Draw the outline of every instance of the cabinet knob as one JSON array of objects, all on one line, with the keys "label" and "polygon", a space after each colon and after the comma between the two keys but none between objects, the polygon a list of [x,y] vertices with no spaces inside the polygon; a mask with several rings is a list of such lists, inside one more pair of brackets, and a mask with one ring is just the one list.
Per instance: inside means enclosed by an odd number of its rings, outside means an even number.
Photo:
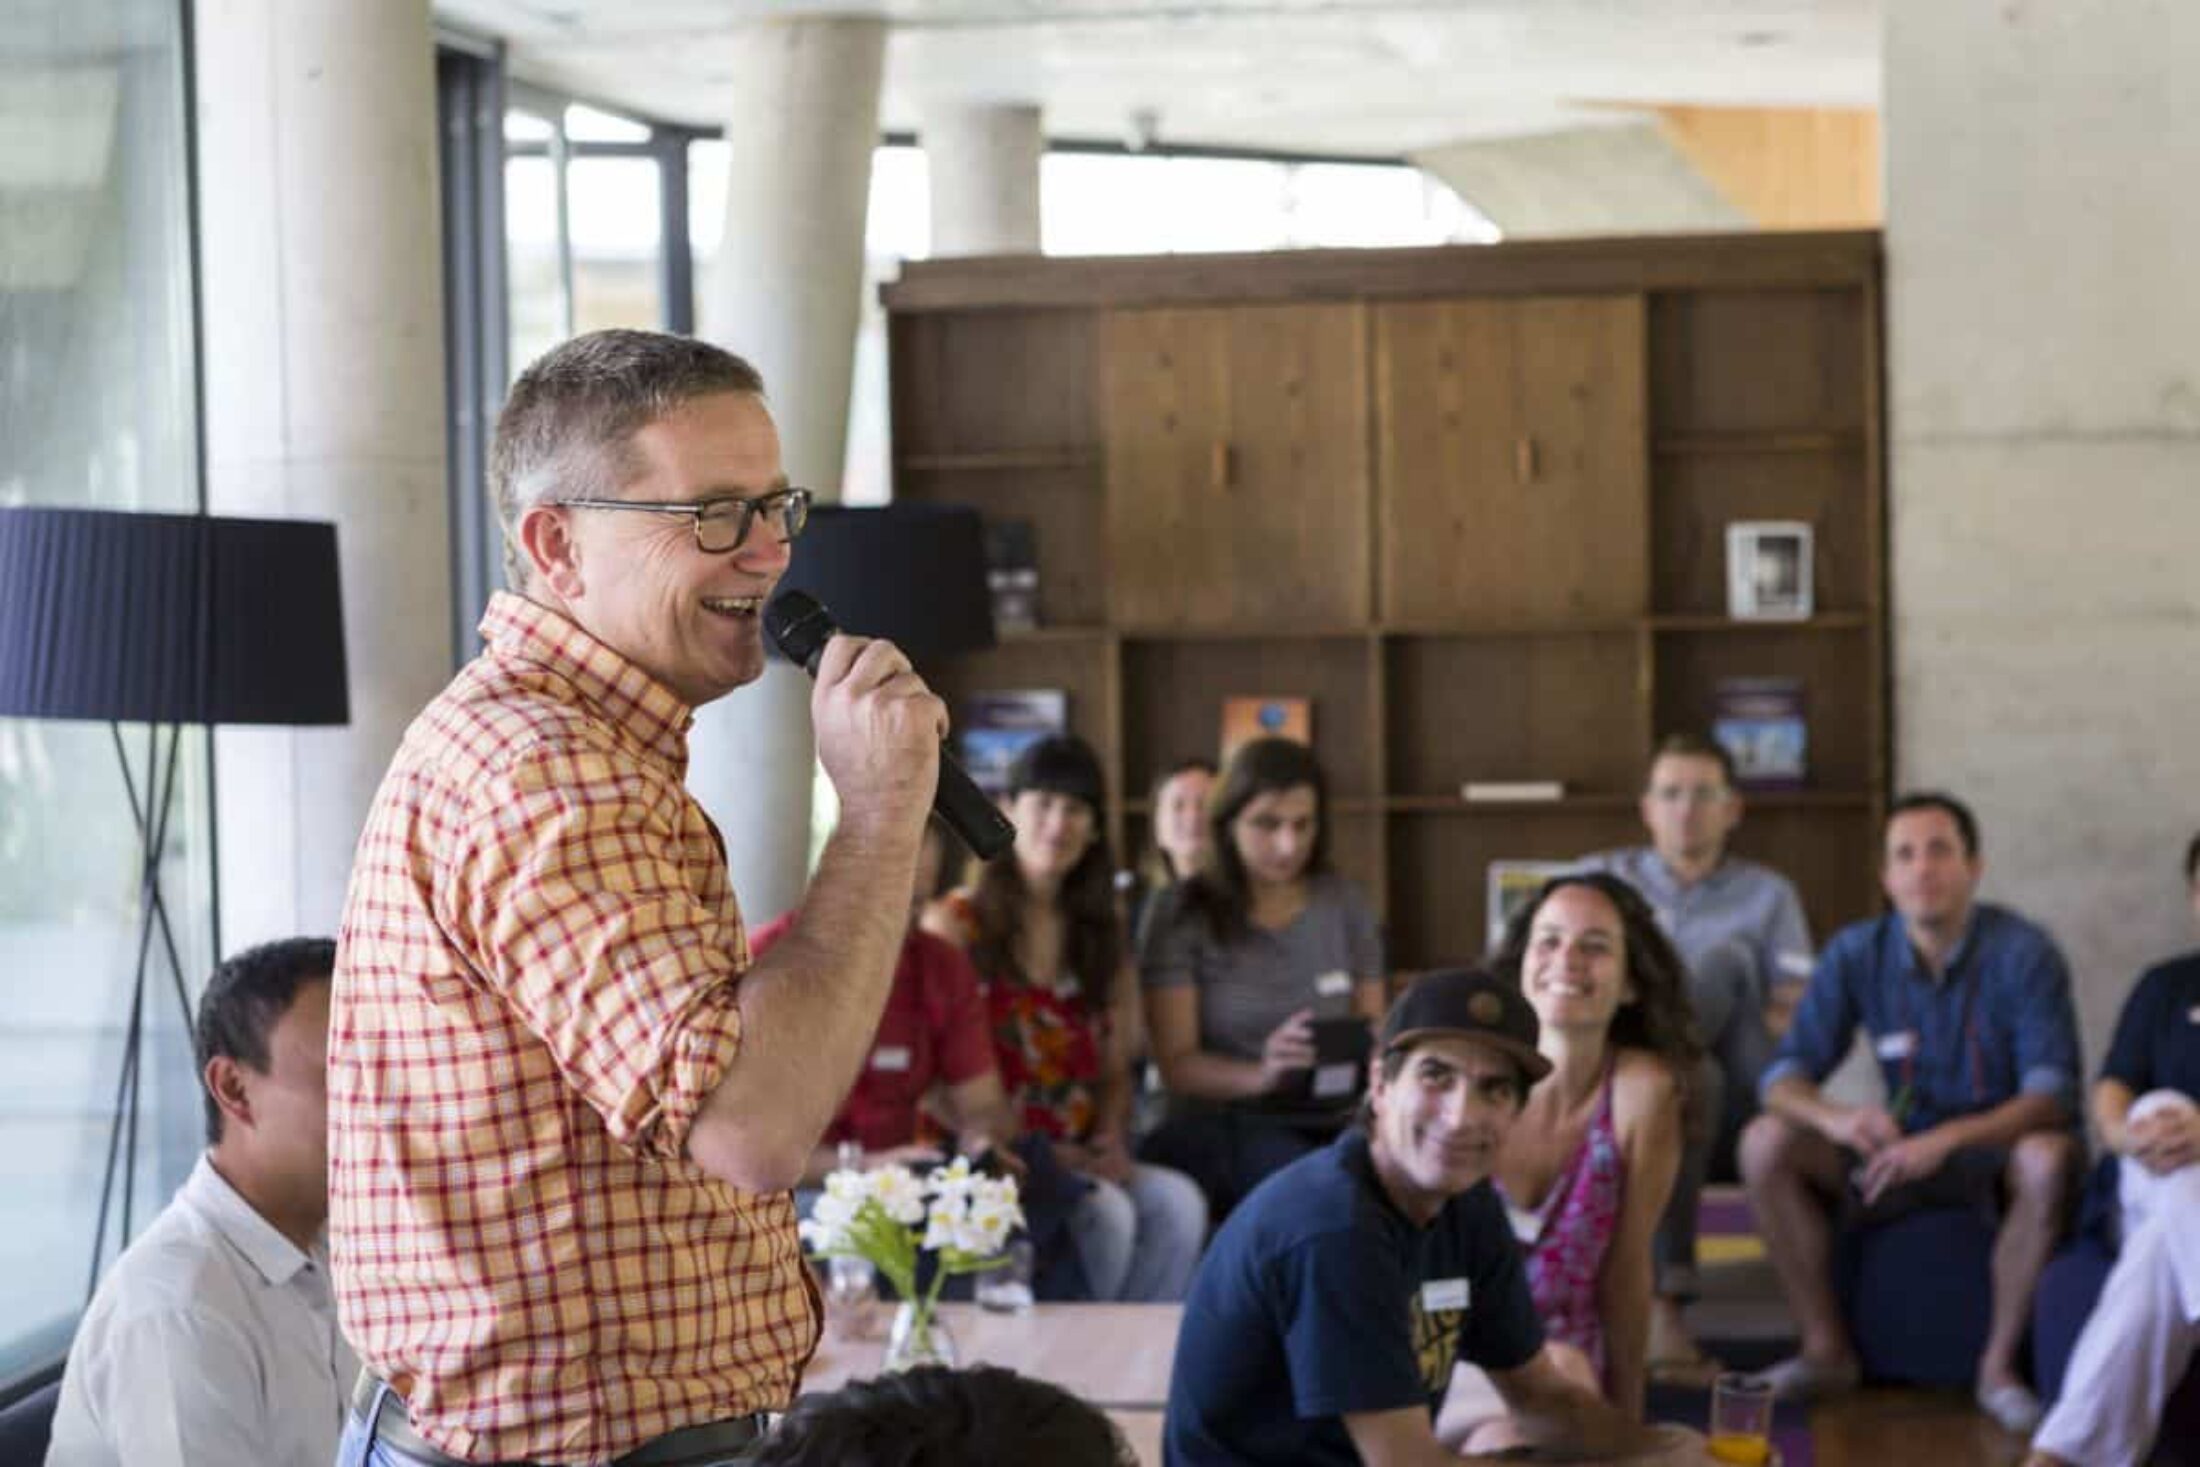
[{"label": "cabinet knob", "polygon": [[1536,440],[1531,436],[1523,435],[1515,440],[1515,466],[1516,482],[1522,484],[1533,483],[1538,476],[1538,452]]},{"label": "cabinet knob", "polygon": [[1232,446],[1226,439],[1213,441],[1211,457],[1211,474],[1213,486],[1218,489],[1233,488],[1235,476],[1235,461]]}]

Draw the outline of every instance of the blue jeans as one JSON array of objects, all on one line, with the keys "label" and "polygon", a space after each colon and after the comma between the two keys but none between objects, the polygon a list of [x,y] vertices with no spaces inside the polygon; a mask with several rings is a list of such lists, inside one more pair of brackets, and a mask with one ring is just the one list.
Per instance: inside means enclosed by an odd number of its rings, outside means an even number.
[{"label": "blue jeans", "polygon": [[[379,1439],[371,1439],[373,1411],[363,1418],[357,1410],[349,1410],[333,1467],[432,1467],[428,1460],[401,1450]],[[682,1467],[741,1467],[746,1457],[696,1458]],[[381,1398],[378,1394],[375,1405],[379,1408]]]},{"label": "blue jeans", "polygon": [[1183,1300],[1206,1238],[1208,1215],[1205,1197],[1189,1176],[1163,1167],[1137,1163],[1126,1183],[1119,1185],[1097,1179],[1072,1210],[1069,1229],[1096,1301],[1171,1302]]}]

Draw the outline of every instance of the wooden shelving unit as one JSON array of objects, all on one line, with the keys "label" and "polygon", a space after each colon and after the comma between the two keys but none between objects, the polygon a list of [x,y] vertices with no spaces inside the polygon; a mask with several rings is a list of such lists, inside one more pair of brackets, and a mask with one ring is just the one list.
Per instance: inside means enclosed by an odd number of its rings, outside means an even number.
[{"label": "wooden shelving unit", "polygon": [[[1400,968],[1473,958],[1481,948],[1483,872],[1492,858],[1562,858],[1639,839],[1637,793],[1645,752],[1662,732],[1704,728],[1721,678],[1783,674],[1805,683],[1811,779],[1806,789],[1753,795],[1738,846],[1792,875],[1820,932],[1874,909],[1874,835],[1889,790],[1878,235],[1861,233],[1618,240],[1424,250],[914,263],[888,288],[897,494],[1031,521],[1039,548],[1041,629],[925,670],[951,700],[981,689],[1059,687],[1110,771],[1117,849],[1142,837],[1153,776],[1186,754],[1215,751],[1221,699],[1236,694],[1306,695],[1332,788],[1335,854],[1384,910]],[[1799,622],[1734,622],[1725,615],[1724,525],[1743,519],[1804,519],[1815,526],[1816,616]],[[1552,802],[1464,803],[1466,779],[1562,779],[1569,794]]]}]

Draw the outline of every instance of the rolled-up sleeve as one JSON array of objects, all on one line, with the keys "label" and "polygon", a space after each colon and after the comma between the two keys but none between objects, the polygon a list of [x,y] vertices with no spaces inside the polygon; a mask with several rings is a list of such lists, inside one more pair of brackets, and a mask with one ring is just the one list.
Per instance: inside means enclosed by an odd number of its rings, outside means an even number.
[{"label": "rolled-up sleeve", "polygon": [[677,787],[638,774],[633,765],[591,751],[549,747],[524,752],[479,793],[447,890],[456,929],[475,935],[477,963],[498,993],[548,1051],[560,1074],[599,1116],[617,1146],[665,1161],[682,1157],[693,1118],[739,1052],[742,1031],[733,982],[747,961],[743,933],[695,888],[693,869],[682,848]]},{"label": "rolled-up sleeve", "polygon": [[1762,970],[1776,983],[1801,981],[1812,977],[1812,942],[1807,919],[1793,884],[1781,879]]},{"label": "rolled-up sleeve", "polygon": [[1834,941],[1820,957],[1792,1023],[1776,1055],[1760,1077],[1758,1091],[1760,1101],[1778,1081],[1795,1076],[1817,1084],[1843,1059],[1859,1018],[1852,983],[1860,960],[1859,943],[1846,934]]},{"label": "rolled-up sleeve", "polygon": [[2067,965],[2053,941],[2042,939],[2016,971],[2014,1022],[2020,1092],[2054,1096],[2070,1113],[2076,1113],[2081,1069],[2076,1022]]}]

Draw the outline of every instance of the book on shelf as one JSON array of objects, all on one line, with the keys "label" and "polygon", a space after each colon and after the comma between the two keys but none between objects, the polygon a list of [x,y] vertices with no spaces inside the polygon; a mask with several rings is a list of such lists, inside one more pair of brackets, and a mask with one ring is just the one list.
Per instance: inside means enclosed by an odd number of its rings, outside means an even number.
[{"label": "book on shelf", "polygon": [[984,525],[987,584],[996,631],[1029,631],[1038,627],[1038,576],[1035,525],[1027,519],[987,519]]},{"label": "book on shelf", "polygon": [[1041,739],[1068,730],[1068,694],[1062,689],[1028,689],[979,692],[967,696],[957,705],[956,744],[958,758],[974,783],[985,793],[996,796],[1005,793],[1010,770],[1024,750]]},{"label": "book on shelf", "polygon": [[1789,677],[1731,677],[1721,679],[1714,685],[1711,715],[1711,734],[1734,762],[1737,785],[1746,790],[1794,790],[1804,786],[1809,765],[1805,692],[1801,679]]},{"label": "book on shelf", "polygon": [[1508,923],[1536,894],[1551,877],[1577,868],[1576,862],[1530,859],[1500,859],[1489,862],[1486,879],[1486,947],[1492,954],[1501,945]]},{"label": "book on shelf", "polygon": [[1469,780],[1460,786],[1461,798],[1470,803],[1502,803],[1555,802],[1563,799],[1567,793],[1565,782],[1560,780]]},{"label": "book on shelf", "polygon": [[1240,745],[1256,738],[1278,737],[1312,745],[1311,700],[1305,697],[1264,695],[1239,695],[1224,698],[1221,708],[1220,762],[1226,764]]}]

